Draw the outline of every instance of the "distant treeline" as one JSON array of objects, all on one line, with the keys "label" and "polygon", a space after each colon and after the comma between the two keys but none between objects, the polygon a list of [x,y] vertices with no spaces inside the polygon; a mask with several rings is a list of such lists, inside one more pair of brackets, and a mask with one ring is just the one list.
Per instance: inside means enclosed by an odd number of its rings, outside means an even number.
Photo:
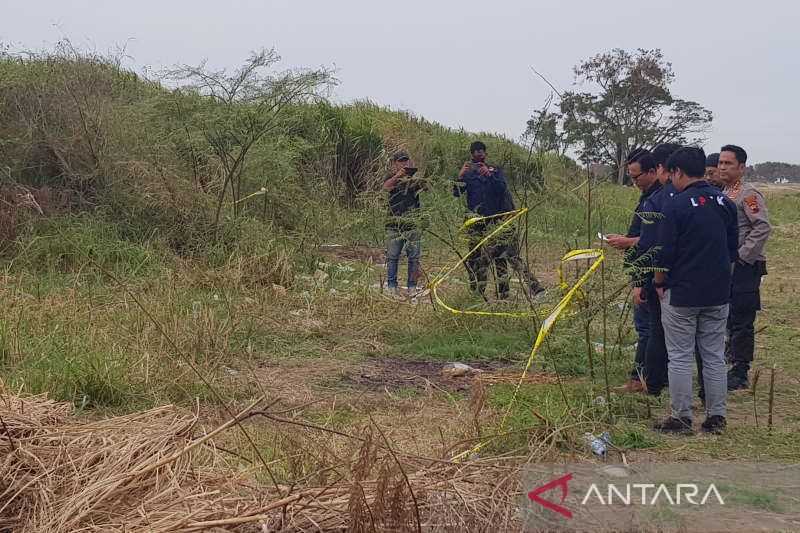
[{"label": "distant treeline", "polygon": [[791,181],[800,181],[800,165],[796,165],[782,162],[766,162],[753,165],[748,167],[746,175],[752,179],[773,181],[778,179],[785,178]]}]

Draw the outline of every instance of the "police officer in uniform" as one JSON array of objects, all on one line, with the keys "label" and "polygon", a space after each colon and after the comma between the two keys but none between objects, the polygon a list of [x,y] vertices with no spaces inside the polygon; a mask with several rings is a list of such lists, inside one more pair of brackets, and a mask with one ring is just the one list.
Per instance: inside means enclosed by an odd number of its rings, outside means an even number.
[{"label": "police officer in uniform", "polygon": [[739,236],[738,260],[734,267],[732,284],[730,313],[727,326],[729,343],[728,348],[728,356],[731,367],[728,373],[728,391],[749,388],[748,373],[754,354],[755,337],[754,326],[757,311],[761,309],[760,294],[761,277],[767,273],[764,248],[771,231],[766,204],[763,195],[749,183],[742,180],[746,168],[747,152],[740,147],[732,144],[721,147],[718,166],[720,178],[725,185],[725,193],[735,204],[737,209]]}]

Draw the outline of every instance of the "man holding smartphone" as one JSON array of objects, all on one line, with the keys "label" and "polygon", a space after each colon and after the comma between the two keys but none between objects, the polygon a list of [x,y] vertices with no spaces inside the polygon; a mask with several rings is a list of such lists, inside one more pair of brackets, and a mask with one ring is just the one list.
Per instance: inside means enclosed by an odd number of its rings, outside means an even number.
[{"label": "man holding smartphone", "polygon": [[[515,207],[502,170],[486,163],[486,145],[480,141],[474,141],[470,147],[470,160],[465,162],[454,182],[453,193],[456,197],[466,196],[467,210],[481,217],[489,217],[512,211]],[[544,291],[537,279],[529,272],[525,264],[520,258],[513,231],[509,230],[500,234],[470,256],[465,263],[469,276],[471,289],[484,296],[488,268],[491,263],[495,265],[498,299],[508,298],[510,288],[508,270],[508,265],[518,272],[521,278],[528,286],[530,297]],[[492,231],[492,226],[503,221],[502,216],[473,224],[469,228],[469,246],[471,250]]]},{"label": "man holding smartphone", "polygon": [[646,301],[645,278],[641,272],[636,271],[640,258],[645,252],[638,247],[642,226],[642,217],[639,213],[648,213],[654,211],[650,198],[661,190],[662,185],[656,172],[656,161],[649,150],[637,149],[629,154],[627,164],[628,176],[641,192],[627,235],[612,234],[607,237],[607,241],[610,246],[619,250],[630,250],[626,255],[626,261],[631,267],[632,289],[634,303],[633,312],[634,324],[638,337],[634,366],[630,375],[630,379],[623,388],[623,392],[644,392],[644,378],[646,373],[645,358],[650,332],[650,312]]},{"label": "man holding smartphone", "polygon": [[405,250],[408,260],[407,286],[409,295],[415,291],[421,252],[421,234],[418,224],[417,216],[420,208],[419,192],[424,189],[423,182],[413,177],[417,170],[406,151],[398,151],[391,156],[392,167],[391,174],[384,180],[383,189],[388,192],[388,218],[386,223],[387,237],[387,287],[395,296],[400,296],[397,278],[398,274],[400,254]]}]

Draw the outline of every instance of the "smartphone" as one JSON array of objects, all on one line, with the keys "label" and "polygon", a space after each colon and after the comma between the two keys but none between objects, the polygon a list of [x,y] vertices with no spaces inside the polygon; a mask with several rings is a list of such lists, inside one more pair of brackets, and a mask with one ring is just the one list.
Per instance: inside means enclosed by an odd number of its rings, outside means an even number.
[{"label": "smartphone", "polygon": [[417,172],[418,168],[414,167],[405,167],[405,174],[410,177],[414,175]]}]

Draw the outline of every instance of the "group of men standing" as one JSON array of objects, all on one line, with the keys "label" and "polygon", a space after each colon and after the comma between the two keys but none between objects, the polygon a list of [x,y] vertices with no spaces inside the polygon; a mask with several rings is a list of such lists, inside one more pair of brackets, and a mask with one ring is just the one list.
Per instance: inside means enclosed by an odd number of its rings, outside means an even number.
[{"label": "group of men standing", "polygon": [[754,353],[754,322],[760,306],[760,278],[767,273],[764,247],[771,230],[763,195],[750,184],[743,181],[747,157],[745,150],[735,145],[722,146],[720,153],[706,157],[701,149],[661,143],[651,151],[635,150],[628,158],[628,174],[642,193],[627,235],[609,235],[609,245],[628,250],[628,260],[633,279],[634,323],[639,337],[634,366],[626,391],[659,395],[665,387],[669,387],[672,415],[655,426],[662,432],[685,434],[692,433],[692,358],[698,367],[699,394],[705,405],[707,417],[700,429],[709,432],[719,432],[726,426],[726,392],[749,387],[748,374]]},{"label": "group of men standing", "polygon": [[[383,188],[389,193],[389,218],[386,223],[387,233],[387,286],[392,294],[399,295],[397,275],[400,256],[404,248],[408,258],[407,291],[411,297],[416,292],[421,249],[419,221],[417,215],[420,207],[419,194],[425,187],[425,182],[415,177],[417,169],[407,152],[399,151],[392,155],[392,172],[384,181]],[[471,215],[483,218],[467,228],[469,250],[474,250],[502,219],[496,216],[515,210],[513,198],[502,170],[486,162],[486,145],[477,140],[470,145],[470,159],[464,163],[453,183],[453,196],[464,198],[467,210]],[[530,295],[536,295],[544,290],[537,279],[532,275],[520,257],[513,230],[507,231],[488,242],[465,258],[465,265],[469,274],[470,288],[484,298],[489,267],[494,264],[498,299],[507,299],[510,292],[509,265],[526,284]]]},{"label": "group of men standing", "polygon": [[[608,244],[626,251],[633,281],[634,323],[639,337],[634,366],[626,391],[656,395],[669,387],[672,414],[654,427],[658,431],[681,434],[692,433],[692,360],[698,367],[700,395],[708,414],[700,429],[707,432],[720,432],[725,428],[727,391],[748,388],[748,373],[754,354],[754,322],[760,306],[760,282],[767,269],[764,248],[770,229],[763,194],[743,180],[747,158],[746,150],[734,145],[723,146],[718,154],[706,155],[702,149],[662,143],[651,150],[638,149],[631,153],[627,162],[628,175],[642,192],[627,235],[609,235]],[[465,258],[471,289],[484,298],[488,267],[494,263],[499,300],[509,295],[508,266],[517,271],[532,296],[544,290],[520,258],[512,230],[478,248],[479,244],[503,217],[495,217],[514,210],[514,202],[501,169],[486,163],[486,146],[478,140],[470,145],[470,156],[453,181],[453,196],[464,198],[469,213],[482,219],[467,228],[470,250],[478,249]],[[387,284],[390,291],[399,292],[397,277],[399,257],[404,248],[408,257],[408,291],[416,291],[420,252],[420,230],[414,218],[420,207],[419,195],[426,183],[415,177],[416,169],[407,153],[401,150],[392,156],[392,172],[383,183],[389,194],[389,219],[387,223]]]}]

